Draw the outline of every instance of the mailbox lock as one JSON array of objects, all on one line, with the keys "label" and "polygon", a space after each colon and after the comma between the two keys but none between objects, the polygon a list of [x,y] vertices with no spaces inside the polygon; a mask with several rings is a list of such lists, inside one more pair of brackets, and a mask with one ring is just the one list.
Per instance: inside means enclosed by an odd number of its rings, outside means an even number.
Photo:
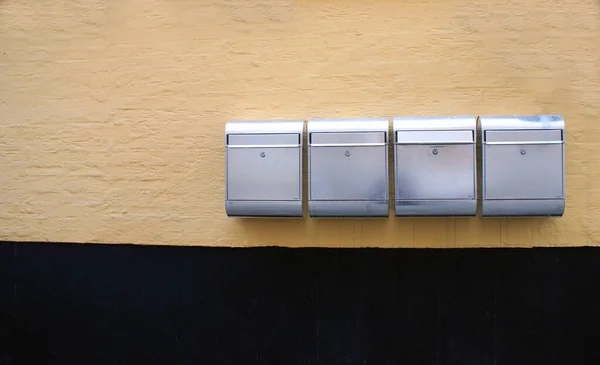
[{"label": "mailbox lock", "polygon": [[351,155],[350,151],[345,151],[345,156],[348,157]]},{"label": "mailbox lock", "polygon": [[260,155],[260,157],[264,158],[266,156],[265,152],[261,152]]},{"label": "mailbox lock", "polygon": [[438,153],[438,149],[433,149],[432,153],[434,154],[432,155],[437,155]]},{"label": "mailbox lock", "polygon": [[525,149],[521,149],[520,151],[521,155],[525,155],[527,153]]}]

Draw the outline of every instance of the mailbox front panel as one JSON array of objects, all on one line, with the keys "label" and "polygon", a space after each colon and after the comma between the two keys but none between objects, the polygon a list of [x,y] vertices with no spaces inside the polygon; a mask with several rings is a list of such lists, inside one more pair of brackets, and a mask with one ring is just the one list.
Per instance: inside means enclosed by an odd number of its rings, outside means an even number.
[{"label": "mailbox front panel", "polygon": [[486,199],[554,199],[563,197],[563,188],[562,145],[554,145],[485,145],[485,189],[484,194]]},{"label": "mailbox front panel", "polygon": [[302,217],[302,136],[304,125],[304,121],[236,121],[227,123],[226,130],[226,211],[229,216],[263,216]]},{"label": "mailbox front panel", "polygon": [[233,148],[228,151],[227,182],[227,199],[232,200],[251,200],[268,201],[301,200],[301,180],[300,171],[301,149],[293,148]]},{"label": "mailbox front panel", "polygon": [[396,200],[427,200],[450,199],[475,199],[475,191],[474,145],[441,145],[437,146],[421,145],[397,145],[395,157],[396,195]]},{"label": "mailbox front panel", "polygon": [[388,185],[387,174],[387,150],[386,146],[368,147],[311,147],[310,165],[311,169],[310,181],[311,187],[310,194],[311,200],[332,200],[336,201],[345,200],[353,201],[368,200],[387,200],[388,196],[387,189]]}]

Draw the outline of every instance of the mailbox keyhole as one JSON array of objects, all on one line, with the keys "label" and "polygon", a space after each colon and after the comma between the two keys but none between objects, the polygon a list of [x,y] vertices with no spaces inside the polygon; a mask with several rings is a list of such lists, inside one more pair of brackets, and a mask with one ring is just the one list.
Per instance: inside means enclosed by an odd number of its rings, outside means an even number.
[{"label": "mailbox keyhole", "polygon": [[526,155],[527,151],[524,149],[520,149],[520,154],[522,155]]},{"label": "mailbox keyhole", "polygon": [[438,149],[433,149],[432,151],[433,155],[438,155],[439,152]]},{"label": "mailbox keyhole", "polygon": [[267,155],[266,154],[265,152],[261,152],[260,155],[261,158],[263,158]]},{"label": "mailbox keyhole", "polygon": [[345,153],[344,153],[346,157],[349,157],[351,155],[350,151],[345,151]]}]

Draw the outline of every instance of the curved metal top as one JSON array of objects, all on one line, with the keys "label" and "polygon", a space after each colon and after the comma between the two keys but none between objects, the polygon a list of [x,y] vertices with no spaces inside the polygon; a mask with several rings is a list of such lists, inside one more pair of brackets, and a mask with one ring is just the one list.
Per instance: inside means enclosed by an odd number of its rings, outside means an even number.
[{"label": "curved metal top", "polygon": [[389,125],[389,120],[386,118],[350,118],[346,119],[312,119],[307,122],[307,133],[313,133],[340,132],[385,132],[387,136]]},{"label": "curved metal top", "polygon": [[225,130],[226,135],[233,134],[273,134],[286,133],[303,134],[304,126],[304,120],[270,120],[268,121],[231,121],[227,122]]},{"label": "curved metal top", "polygon": [[511,129],[515,130],[538,129],[558,129],[563,130],[565,129],[565,125],[563,117],[559,115],[538,115],[534,116],[480,116],[480,123],[482,131],[489,130],[502,130]]},{"label": "curved metal top", "polygon": [[457,116],[445,117],[442,116],[438,117],[393,117],[393,131],[408,130],[476,130],[477,124],[477,120],[475,116]]}]

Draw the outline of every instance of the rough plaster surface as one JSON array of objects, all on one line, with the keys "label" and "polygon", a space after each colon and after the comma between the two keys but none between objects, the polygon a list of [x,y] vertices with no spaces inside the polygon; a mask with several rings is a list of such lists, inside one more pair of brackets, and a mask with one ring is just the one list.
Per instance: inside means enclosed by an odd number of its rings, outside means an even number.
[{"label": "rough plaster surface", "polygon": [[[36,0],[0,0],[0,240],[247,246],[258,245],[424,247],[574,245],[599,245],[600,239],[600,4],[597,0],[511,1],[273,0],[251,1],[195,0]],[[528,114],[561,113],[567,121],[567,209],[563,219],[454,219],[244,220],[227,218],[224,211],[224,125],[228,119],[339,117],[389,117],[397,115]]]}]

